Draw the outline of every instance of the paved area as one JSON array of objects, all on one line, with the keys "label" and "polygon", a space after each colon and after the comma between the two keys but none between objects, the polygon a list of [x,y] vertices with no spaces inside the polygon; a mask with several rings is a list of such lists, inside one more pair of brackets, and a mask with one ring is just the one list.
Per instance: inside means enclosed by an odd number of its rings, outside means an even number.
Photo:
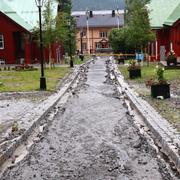
[{"label": "paved area", "polygon": [[127,113],[127,109],[124,105],[124,101],[119,100],[117,89],[109,78],[105,60],[97,60],[94,64],[90,64],[87,75],[83,73],[77,87],[72,92],[72,96],[58,112],[53,120],[49,125],[46,131],[36,143],[34,147],[28,156],[14,167],[6,171],[1,178],[3,180],[27,180],[31,179],[42,180],[131,180],[147,179],[160,180],[168,180],[173,179],[167,170],[158,158],[156,153],[147,142],[145,137],[141,135],[139,131],[133,123],[132,117]]}]

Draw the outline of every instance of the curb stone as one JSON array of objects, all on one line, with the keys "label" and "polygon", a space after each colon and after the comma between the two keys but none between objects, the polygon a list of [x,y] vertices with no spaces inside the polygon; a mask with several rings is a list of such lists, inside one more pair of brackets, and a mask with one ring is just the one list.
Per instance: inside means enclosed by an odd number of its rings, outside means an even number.
[{"label": "curb stone", "polygon": [[[22,121],[20,122],[24,122],[25,120],[30,122],[30,126],[29,124],[28,126],[22,123],[21,126],[22,129],[25,129],[24,133],[18,137],[10,141],[10,143],[6,149],[1,152],[0,153],[0,166],[10,157],[11,157],[14,152],[18,146],[28,138],[28,137],[32,132],[39,124],[41,121],[48,113],[57,103],[61,98],[68,90],[77,78],[79,74],[79,70],[83,65],[80,66],[73,69],[75,70],[67,77],[67,78],[63,84],[64,84],[57,92],[51,95],[45,100],[38,105],[37,107],[32,109],[31,113],[28,113],[24,115],[21,119]],[[0,148],[1,150],[1,145]],[[0,170],[1,172],[1,168]]]},{"label": "curb stone", "polygon": [[141,115],[143,118],[145,123],[154,135],[154,139],[156,143],[160,148],[160,149],[164,154],[170,158],[170,159],[174,164],[178,172],[180,173],[180,152],[179,154],[180,148],[180,133],[170,125],[170,123],[165,119],[150,105],[144,100],[140,97],[139,97],[137,93],[132,90],[129,86],[124,80],[124,78],[119,71],[117,66],[114,62],[112,65],[112,69],[118,83],[122,89],[121,91],[123,91],[127,96],[133,105]]}]

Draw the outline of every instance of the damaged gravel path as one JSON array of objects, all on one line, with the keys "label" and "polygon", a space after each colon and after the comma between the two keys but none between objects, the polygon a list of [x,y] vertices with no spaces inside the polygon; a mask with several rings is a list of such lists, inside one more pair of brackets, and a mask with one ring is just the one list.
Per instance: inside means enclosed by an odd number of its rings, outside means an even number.
[{"label": "damaged gravel path", "polygon": [[90,64],[87,76],[87,81],[79,83],[79,87],[73,92],[73,96],[67,102],[63,110],[58,112],[55,117],[44,136],[38,143],[36,143],[30,154],[22,161],[13,168],[8,170],[1,178],[5,180],[28,180],[32,179],[39,180],[131,180],[137,180],[142,179],[151,180],[165,180],[171,179],[168,175],[164,176],[165,175],[162,169],[160,170],[158,161],[154,152],[148,145],[145,139],[133,125],[131,117],[127,114],[127,110],[119,98],[114,85],[107,79],[106,66],[105,61],[101,60],[97,60],[94,64]]}]

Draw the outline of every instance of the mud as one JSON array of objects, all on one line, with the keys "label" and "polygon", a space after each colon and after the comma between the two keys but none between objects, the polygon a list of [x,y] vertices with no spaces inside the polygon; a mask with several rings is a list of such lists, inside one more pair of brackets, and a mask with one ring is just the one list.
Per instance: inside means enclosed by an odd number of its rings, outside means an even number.
[{"label": "mud", "polygon": [[120,99],[113,81],[109,79],[109,75],[104,60],[97,60],[94,64],[90,64],[88,68],[83,71],[80,77],[80,81],[75,89],[73,86],[69,91],[73,94],[61,110],[60,109],[42,137],[37,141],[29,155],[23,161],[19,162],[16,166],[8,169],[1,178],[1,180],[28,180],[32,179],[39,180],[137,180],[141,179],[156,180],[168,180],[172,179],[165,166],[160,162],[156,156],[156,152],[150,147],[145,138],[140,134],[138,129],[133,124],[132,118],[127,112],[127,108],[122,104],[125,102]]}]

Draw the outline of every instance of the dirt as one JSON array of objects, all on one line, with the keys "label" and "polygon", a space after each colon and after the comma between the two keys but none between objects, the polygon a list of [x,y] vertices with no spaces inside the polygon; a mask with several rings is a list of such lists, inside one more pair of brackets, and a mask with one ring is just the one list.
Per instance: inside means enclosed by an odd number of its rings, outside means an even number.
[{"label": "dirt", "polygon": [[[0,93],[0,137],[0,142],[3,140],[7,133],[9,133],[8,130],[11,129],[12,124],[16,121],[16,122],[20,122],[22,117],[27,113],[31,112],[33,108],[37,107],[36,106],[50,95],[50,92],[46,92],[40,91],[42,92],[25,92],[19,93],[15,92],[11,93]],[[26,123],[28,122],[23,122]]]},{"label": "dirt", "polygon": [[105,61],[101,60],[97,60],[95,64],[91,64],[84,72],[81,76],[80,81],[75,89],[71,88],[69,92],[73,93],[71,97],[57,114],[46,130],[43,135],[26,158],[15,166],[7,170],[3,175],[1,180],[28,180],[32,179],[41,180],[137,180],[142,179],[165,180],[171,180],[172,178],[168,172],[165,165],[160,162],[155,151],[147,142],[145,137],[140,134],[138,129],[134,126],[132,117],[128,115],[127,110],[123,105],[123,102],[118,96],[115,85],[108,79],[108,75],[106,71]]},{"label": "dirt", "polygon": [[167,99],[163,99],[163,100],[151,98],[150,93],[150,88],[148,88],[143,84],[134,83],[134,80],[133,82],[128,80],[127,81],[132,88],[144,99],[156,109],[162,116],[163,117],[169,121],[179,132],[180,130],[180,84],[180,80],[177,79],[170,82],[171,83],[170,87],[171,93],[171,98]]}]

